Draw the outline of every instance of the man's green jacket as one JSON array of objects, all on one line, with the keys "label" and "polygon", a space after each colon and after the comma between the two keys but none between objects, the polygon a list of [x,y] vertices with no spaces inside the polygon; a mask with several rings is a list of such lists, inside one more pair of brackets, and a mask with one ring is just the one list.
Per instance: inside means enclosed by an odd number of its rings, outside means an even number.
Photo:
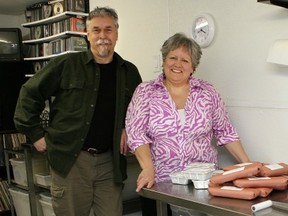
[{"label": "man's green jacket", "polygon": [[[49,163],[52,169],[64,177],[67,175],[78,156],[84,143],[93,115],[98,92],[100,76],[100,70],[94,60],[91,51],[89,50],[85,52],[72,53],[57,57],[51,60],[48,65],[38,72],[23,85],[21,89],[15,111],[14,122],[18,131],[26,134],[29,139],[33,143],[44,136],[47,144],[47,154]],[[115,122],[113,140],[113,148],[114,170],[115,182],[120,183],[127,178],[126,167],[126,157],[120,154],[120,141],[122,129],[125,127],[125,117],[127,108],[136,87],[142,81],[137,67],[133,64],[123,59],[115,52],[113,57],[117,59],[116,103]],[[40,116],[44,109],[46,100],[51,100],[49,107],[49,124],[46,128],[41,125],[40,120]]]}]

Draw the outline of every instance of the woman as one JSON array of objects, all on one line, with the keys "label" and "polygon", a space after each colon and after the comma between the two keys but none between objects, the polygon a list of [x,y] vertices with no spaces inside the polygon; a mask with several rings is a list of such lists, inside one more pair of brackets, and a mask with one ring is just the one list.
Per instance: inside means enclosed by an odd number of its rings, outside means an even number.
[{"label": "woman", "polygon": [[[248,157],[243,148],[240,142],[239,136],[230,121],[222,100],[213,86],[205,81],[192,77],[200,61],[202,53],[200,46],[193,40],[187,37],[183,34],[177,33],[168,39],[163,45],[161,50],[163,59],[163,74],[154,80],[141,83],[135,91],[127,112],[126,121],[126,128],[128,136],[128,145],[135,154],[142,169],[137,180],[137,187],[136,191],[138,192],[144,187],[151,188],[155,182],[165,181],[170,179],[169,174],[184,169],[186,165],[192,162],[207,162],[217,164],[217,151],[211,144],[212,138],[215,137],[219,146],[225,146],[238,162],[245,162],[249,161]],[[148,207],[143,207],[143,215],[156,215],[154,202],[154,213],[150,212],[145,213]],[[147,198],[144,204],[147,203]]]}]

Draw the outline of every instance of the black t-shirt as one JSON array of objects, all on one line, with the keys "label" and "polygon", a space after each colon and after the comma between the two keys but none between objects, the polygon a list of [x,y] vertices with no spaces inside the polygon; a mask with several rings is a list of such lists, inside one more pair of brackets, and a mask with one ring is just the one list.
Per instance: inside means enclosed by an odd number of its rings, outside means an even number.
[{"label": "black t-shirt", "polygon": [[113,137],[115,116],[116,96],[116,60],[114,60],[108,64],[97,64],[100,68],[100,78],[99,91],[94,114],[91,123],[90,129],[86,138],[86,141],[83,148],[95,148],[99,150],[107,150],[112,148],[113,142]]}]

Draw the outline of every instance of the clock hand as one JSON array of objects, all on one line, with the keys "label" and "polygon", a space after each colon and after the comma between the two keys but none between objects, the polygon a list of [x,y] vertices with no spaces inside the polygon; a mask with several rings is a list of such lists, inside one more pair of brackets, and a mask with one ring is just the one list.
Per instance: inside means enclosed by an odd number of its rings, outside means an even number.
[{"label": "clock hand", "polygon": [[207,33],[202,29],[197,32],[200,32]]}]

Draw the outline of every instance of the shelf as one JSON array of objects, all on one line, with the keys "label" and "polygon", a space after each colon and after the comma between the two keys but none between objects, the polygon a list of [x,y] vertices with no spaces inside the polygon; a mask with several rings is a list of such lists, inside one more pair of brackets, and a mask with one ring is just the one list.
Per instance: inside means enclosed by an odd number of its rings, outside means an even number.
[{"label": "shelf", "polygon": [[35,57],[24,58],[24,61],[37,61],[37,60],[39,61],[48,60],[55,57],[62,55],[64,55],[70,53],[75,53],[80,51],[66,51],[58,54],[55,54],[47,56]]},{"label": "shelf", "polygon": [[36,26],[43,25],[51,23],[60,21],[66,19],[70,17],[87,17],[88,15],[88,13],[74,12],[70,11],[66,11],[62,13],[48,18],[31,22],[22,24],[23,27],[31,27]]},{"label": "shelf", "polygon": [[[28,193],[29,200],[30,206],[29,204],[31,215],[32,216],[37,216],[37,210],[36,197],[38,192],[43,191],[38,186],[34,184],[34,171],[35,166],[32,163],[32,158],[34,154],[41,155],[43,158],[44,156],[35,149],[32,144],[26,143],[25,144],[21,144],[21,149],[17,150],[11,149],[4,149],[5,157],[5,161],[7,172],[7,178],[10,188],[16,188],[24,191]],[[24,155],[25,167],[27,182],[27,186],[25,186],[21,184],[19,184],[19,179],[17,183],[14,178],[15,176],[11,178],[14,171],[14,166],[11,173],[10,169],[7,169],[8,165],[10,165],[9,159],[8,159],[10,154],[15,155]],[[14,212],[15,206],[11,205],[11,209],[13,213],[12,216],[16,215]],[[22,179],[24,177],[19,173]],[[24,170],[22,174],[23,176],[24,174]]]},{"label": "shelf", "polygon": [[64,39],[69,37],[70,36],[86,36],[87,34],[86,32],[82,32],[68,31],[64,31],[66,32],[62,32],[58,34],[47,37],[42,38],[38,39],[27,40],[23,41],[23,44],[30,44],[45,43],[55,40],[60,39]]},{"label": "shelf", "polygon": [[0,134],[5,134],[18,133],[18,131],[16,130],[0,130]]}]

